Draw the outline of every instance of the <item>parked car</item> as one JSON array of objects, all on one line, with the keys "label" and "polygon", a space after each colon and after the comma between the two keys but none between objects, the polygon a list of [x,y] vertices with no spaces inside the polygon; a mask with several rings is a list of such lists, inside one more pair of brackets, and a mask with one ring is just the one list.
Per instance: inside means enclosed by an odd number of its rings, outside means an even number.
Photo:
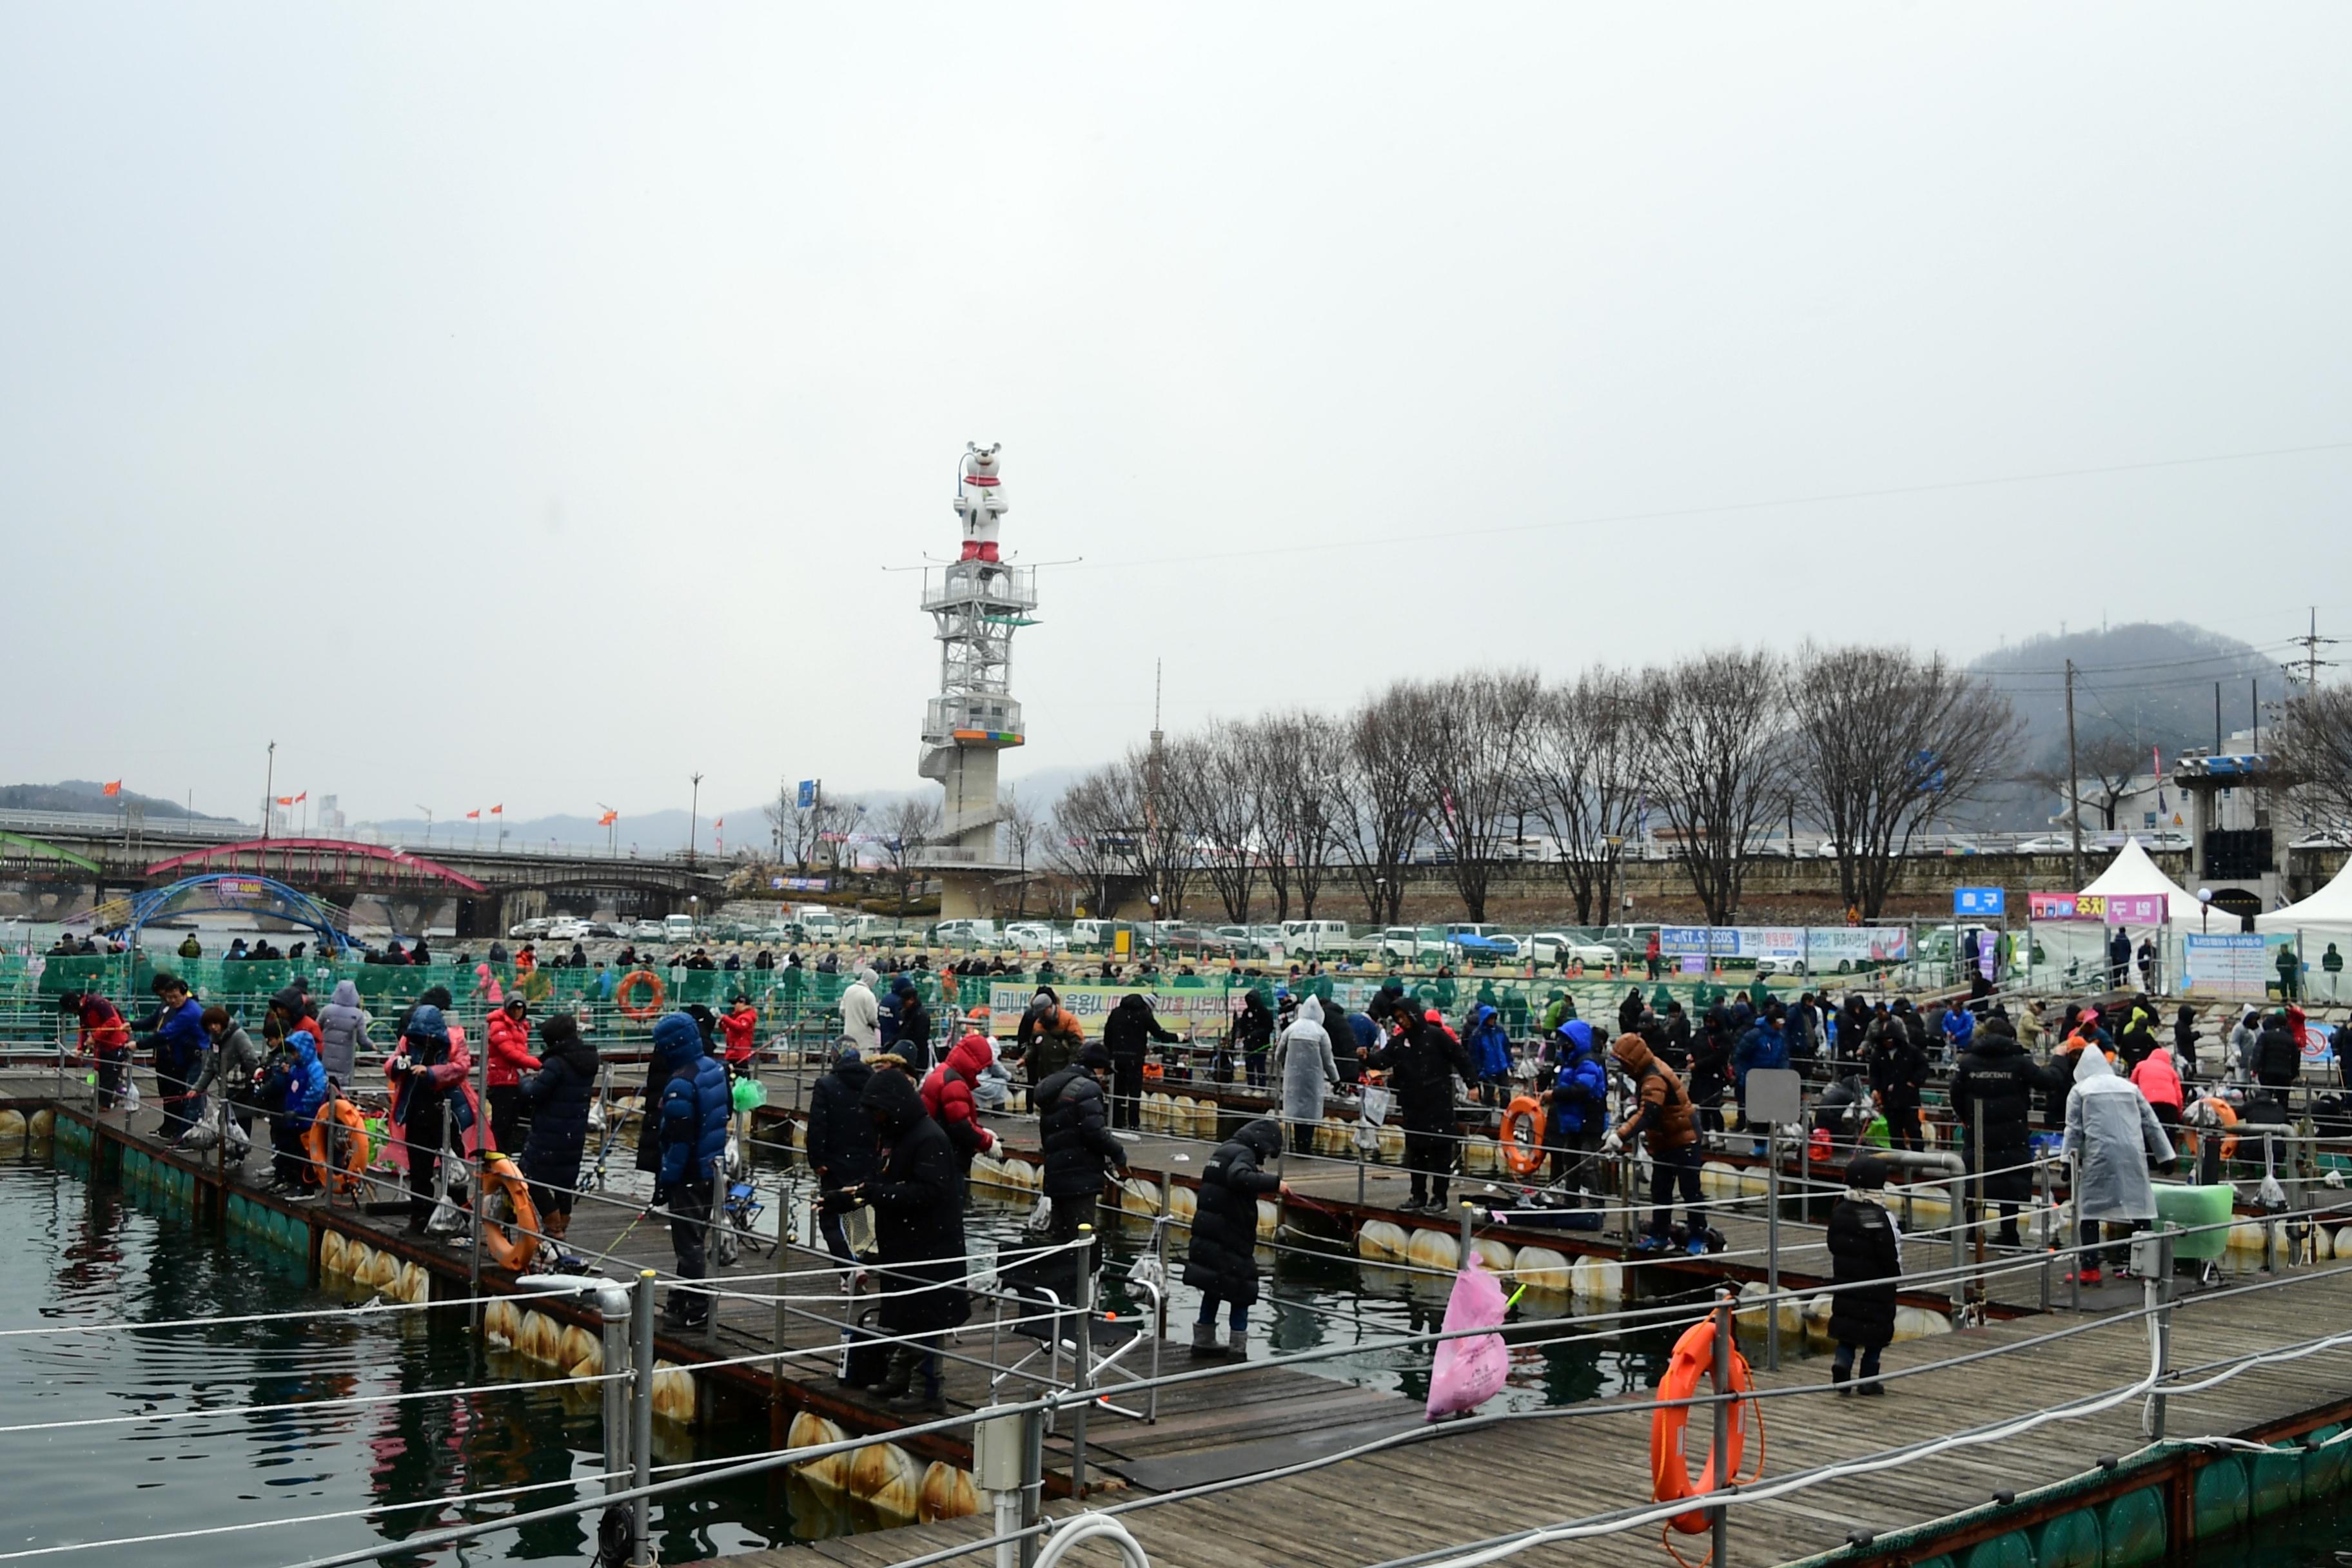
[{"label": "parked car", "polygon": [[1567,932],[1538,932],[1529,939],[1529,955],[1536,963],[1549,965],[1565,962],[1591,968],[1602,968],[1617,963],[1620,960],[1615,949],[1595,939]]},{"label": "parked car", "polygon": [[655,919],[639,919],[627,927],[627,933],[631,940],[640,942],[663,940],[667,931],[662,921]]},{"label": "parked car", "polygon": [[928,945],[965,948],[993,945],[998,940],[997,929],[992,919],[961,918],[939,921],[925,931],[925,939]]},{"label": "parked car", "polygon": [[1197,925],[1179,925],[1159,933],[1154,945],[1160,951],[1202,957],[1232,957],[1243,951],[1241,942],[1217,930]]},{"label": "parked car", "polygon": [[694,915],[672,913],[665,918],[660,926],[661,939],[674,942],[691,942],[697,939],[697,923]]},{"label": "parked car", "polygon": [[1443,962],[1446,953],[1446,945],[1442,933],[1437,928],[1396,926],[1384,929],[1376,940],[1376,950],[1379,955],[1391,962],[1412,963],[1423,961]]},{"label": "parked car", "polygon": [[1131,951],[1139,951],[1143,942],[1143,931],[1133,922],[1104,919],[1082,919],[1073,922],[1068,940],[1069,947],[1108,952],[1115,948],[1118,933],[1124,931],[1128,935]]},{"label": "parked car", "polygon": [[551,942],[569,942],[584,941],[590,935],[588,921],[577,917],[565,916],[553,919],[547,923],[542,939]]},{"label": "parked car", "polygon": [[1003,927],[1002,943],[1026,952],[1050,952],[1066,950],[1069,945],[1069,937],[1045,921],[1014,921]]},{"label": "parked car", "polygon": [[1281,923],[1280,942],[1286,956],[1353,953],[1364,952],[1368,945],[1367,940],[1352,934],[1346,921],[1317,920],[1289,920]]},{"label": "parked car", "polygon": [[545,936],[551,922],[550,919],[543,917],[534,917],[517,923],[509,927],[508,933],[509,939],[535,940]]},{"label": "parked car", "polygon": [[593,940],[607,940],[618,938],[625,933],[625,923],[598,921],[587,921],[587,936]]},{"label": "parked car", "polygon": [[[2070,853],[2073,847],[2071,835],[2054,834],[2028,837],[2016,846],[2016,852],[2029,854]],[[2085,839],[2086,847],[2095,841],[2087,835]]]},{"label": "parked car", "polygon": [[794,945],[806,940],[799,924],[788,921],[772,921],[761,929],[760,937],[761,942]]}]

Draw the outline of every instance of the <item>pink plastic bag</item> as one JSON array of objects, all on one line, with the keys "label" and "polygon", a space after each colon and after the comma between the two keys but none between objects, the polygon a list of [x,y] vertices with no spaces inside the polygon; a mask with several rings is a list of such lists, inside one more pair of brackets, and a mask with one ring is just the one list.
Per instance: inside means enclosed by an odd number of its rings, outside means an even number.
[{"label": "pink plastic bag", "polygon": [[[1508,1350],[1499,1334],[1482,1334],[1440,1341],[1434,1357],[1425,1415],[1432,1420],[1476,1409],[1503,1388],[1508,1366]],[[1506,1315],[1506,1301],[1499,1280],[1475,1254],[1454,1280],[1444,1325],[1447,1332],[1501,1326]]]}]

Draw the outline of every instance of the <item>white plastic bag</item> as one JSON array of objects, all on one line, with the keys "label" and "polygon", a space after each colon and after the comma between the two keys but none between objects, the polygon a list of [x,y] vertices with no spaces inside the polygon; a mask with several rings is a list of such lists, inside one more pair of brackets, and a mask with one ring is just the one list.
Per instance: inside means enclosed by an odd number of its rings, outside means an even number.
[{"label": "white plastic bag", "polygon": [[141,1110],[142,1099],[136,1081],[126,1074],[125,1086],[118,1100],[118,1106],[128,1115],[136,1113]]},{"label": "white plastic bag", "polygon": [[1392,1106],[1393,1092],[1385,1086],[1367,1084],[1361,1090],[1354,1137],[1357,1147],[1368,1152],[1377,1153],[1380,1132]]}]

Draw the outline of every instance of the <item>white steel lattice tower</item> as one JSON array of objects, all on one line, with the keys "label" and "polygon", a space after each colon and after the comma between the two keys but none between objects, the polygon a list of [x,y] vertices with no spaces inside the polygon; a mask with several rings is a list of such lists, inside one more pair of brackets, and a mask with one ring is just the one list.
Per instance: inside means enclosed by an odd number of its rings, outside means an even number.
[{"label": "white steel lattice tower", "polygon": [[933,616],[941,655],[940,694],[927,704],[919,773],[944,786],[943,819],[937,841],[916,854],[916,863],[937,869],[942,878],[942,918],[990,913],[989,889],[996,875],[1017,870],[998,850],[998,754],[1024,741],[1020,704],[1009,693],[1009,659],[1013,632],[1033,623],[1037,602],[1034,568],[1007,564],[999,558],[998,530],[1007,505],[998,471],[997,448],[969,445],[961,462],[955,507],[964,536],[959,561],[925,571],[922,607]]}]

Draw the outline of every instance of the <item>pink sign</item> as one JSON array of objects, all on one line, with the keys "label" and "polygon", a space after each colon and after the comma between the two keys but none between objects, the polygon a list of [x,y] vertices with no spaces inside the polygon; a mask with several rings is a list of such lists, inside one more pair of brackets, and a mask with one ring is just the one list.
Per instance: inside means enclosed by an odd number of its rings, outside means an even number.
[{"label": "pink sign", "polygon": [[2112,925],[2154,925],[2166,923],[2168,919],[2168,895],[2158,894],[2108,895],[2105,900],[2105,923]]},{"label": "pink sign", "polygon": [[2077,901],[2075,894],[2061,893],[2030,892],[2028,896],[2029,918],[2034,921],[2070,921],[2078,918]]}]

